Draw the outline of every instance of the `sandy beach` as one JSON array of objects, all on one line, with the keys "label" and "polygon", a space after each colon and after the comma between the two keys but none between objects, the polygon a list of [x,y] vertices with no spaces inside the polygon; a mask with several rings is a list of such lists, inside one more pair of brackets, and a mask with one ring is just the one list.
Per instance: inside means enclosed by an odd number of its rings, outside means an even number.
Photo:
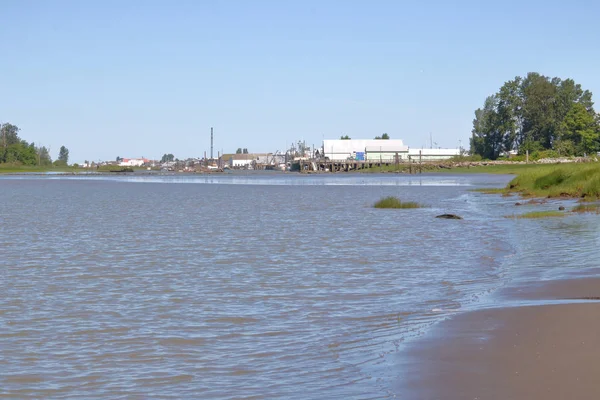
[{"label": "sandy beach", "polygon": [[[413,399],[547,399],[596,399],[600,397],[600,304],[593,301],[587,303],[527,306],[484,310],[460,314],[439,324],[430,334],[410,347],[403,357],[402,398]],[[555,300],[598,296],[600,292],[600,279],[551,282],[546,285],[536,285],[533,289],[513,290],[511,294],[524,299]]]}]

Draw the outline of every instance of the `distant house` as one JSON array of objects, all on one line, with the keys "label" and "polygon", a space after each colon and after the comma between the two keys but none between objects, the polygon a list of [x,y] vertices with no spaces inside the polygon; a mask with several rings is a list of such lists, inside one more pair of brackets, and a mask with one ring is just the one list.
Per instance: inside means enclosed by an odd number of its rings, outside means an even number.
[{"label": "distant house", "polygon": [[120,160],[119,166],[138,167],[142,166],[142,165],[150,163],[150,160],[143,158],[135,158],[129,159],[125,158]]}]

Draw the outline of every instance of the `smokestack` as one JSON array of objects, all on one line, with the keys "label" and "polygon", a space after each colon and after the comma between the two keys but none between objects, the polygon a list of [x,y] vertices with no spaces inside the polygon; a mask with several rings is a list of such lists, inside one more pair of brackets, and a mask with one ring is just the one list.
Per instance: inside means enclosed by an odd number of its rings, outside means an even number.
[{"label": "smokestack", "polygon": [[213,158],[213,127],[211,127],[211,152],[210,150],[211,161]]}]

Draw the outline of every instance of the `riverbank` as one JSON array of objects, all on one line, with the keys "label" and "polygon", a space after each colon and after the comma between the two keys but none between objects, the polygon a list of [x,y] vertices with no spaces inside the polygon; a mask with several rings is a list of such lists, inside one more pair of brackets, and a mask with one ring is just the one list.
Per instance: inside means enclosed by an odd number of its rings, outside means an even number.
[{"label": "riverbank", "polygon": [[538,399],[600,398],[600,383],[597,378],[600,372],[600,365],[596,362],[600,355],[600,337],[597,333],[600,329],[600,303],[593,300],[600,296],[600,279],[556,281],[523,293],[517,291],[510,294],[516,300],[545,302],[562,301],[569,299],[587,299],[586,303],[576,303],[532,306],[528,305],[498,309],[488,309],[461,314],[441,323],[423,339],[404,353],[402,365],[404,371],[402,393],[410,394],[406,398],[417,399]]},{"label": "riverbank", "polygon": [[0,164],[0,174],[17,174],[21,173],[25,174],[36,173],[75,173],[85,171],[84,169],[72,167],[57,167],[49,166],[51,167],[37,166],[27,166],[8,164]]},{"label": "riverbank", "polygon": [[434,172],[438,173],[442,172],[449,173],[485,173],[508,174],[515,174],[523,171],[551,165],[581,165],[595,162],[595,160],[588,158],[577,158],[569,159],[566,158],[562,159],[542,159],[529,162],[521,161],[500,160],[472,161],[451,160],[443,161],[429,161],[421,163],[415,162],[411,163],[387,164],[362,169],[357,172],[366,173],[429,173]]},{"label": "riverbank", "polygon": [[570,164],[538,165],[534,168],[522,169],[512,181],[504,188],[490,189],[482,189],[481,192],[492,194],[518,194],[524,197],[551,198],[574,198],[587,201],[594,201],[600,199],[600,163],[590,162],[591,163]]}]

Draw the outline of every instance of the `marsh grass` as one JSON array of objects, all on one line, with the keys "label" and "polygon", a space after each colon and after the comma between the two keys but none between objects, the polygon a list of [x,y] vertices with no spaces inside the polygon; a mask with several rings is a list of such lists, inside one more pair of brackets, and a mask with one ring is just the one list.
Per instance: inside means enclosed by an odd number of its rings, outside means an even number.
[{"label": "marsh grass", "polygon": [[507,218],[526,219],[540,219],[545,218],[564,217],[565,213],[558,211],[532,211],[534,212],[529,212],[522,214],[507,216]]},{"label": "marsh grass", "polygon": [[105,166],[101,166],[96,170],[99,172],[118,172],[122,173],[127,172],[134,172],[134,169],[130,167],[114,165],[103,165]]},{"label": "marsh grass", "polygon": [[373,206],[374,208],[391,209],[407,209],[422,208],[422,205],[416,202],[402,202],[399,198],[392,196],[387,197],[383,198],[376,202]]},{"label": "marsh grass", "polygon": [[600,204],[579,204],[572,209],[572,212],[579,213],[591,213],[600,214]]},{"label": "marsh grass", "polygon": [[543,197],[556,198],[560,197],[583,198],[587,200],[593,200],[600,199],[600,163],[587,163],[583,164],[575,163],[570,164],[546,165],[540,165],[534,168],[521,171],[509,184],[506,190],[512,192],[516,192],[526,197]]},{"label": "marsh grass", "polygon": [[27,166],[18,164],[6,163],[2,163],[0,166],[0,173],[26,173],[47,172],[51,171],[60,172],[65,172],[74,171],[77,169],[73,167],[66,167],[44,166]]},{"label": "marsh grass", "polygon": [[509,195],[506,188],[475,188],[477,189],[473,189],[470,191],[486,194],[498,194]]}]

